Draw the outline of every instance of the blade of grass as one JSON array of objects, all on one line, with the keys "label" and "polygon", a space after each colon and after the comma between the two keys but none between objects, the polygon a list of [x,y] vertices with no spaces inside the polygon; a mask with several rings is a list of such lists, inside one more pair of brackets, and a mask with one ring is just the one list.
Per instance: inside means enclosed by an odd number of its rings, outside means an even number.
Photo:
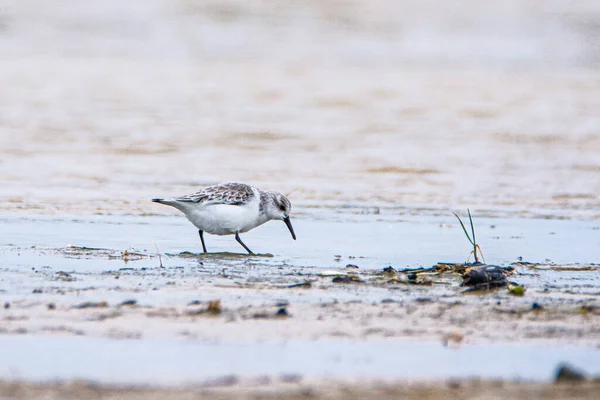
[{"label": "blade of grass", "polygon": [[475,232],[471,214],[469,208],[468,211],[468,215],[469,217],[472,234],[472,242],[474,250],[473,249],[475,261],[476,263],[480,261],[479,260],[477,256],[477,249],[478,245],[476,243]]},{"label": "blade of grass", "polygon": [[470,211],[468,208],[468,215],[469,217],[472,234],[472,242],[470,242],[474,245],[476,245],[475,232],[473,223]]},{"label": "blade of grass", "polygon": [[462,221],[460,217],[453,211],[454,216],[455,215],[459,222],[465,234],[469,241],[472,245],[475,245],[474,241],[472,240],[467,231],[465,226]]}]

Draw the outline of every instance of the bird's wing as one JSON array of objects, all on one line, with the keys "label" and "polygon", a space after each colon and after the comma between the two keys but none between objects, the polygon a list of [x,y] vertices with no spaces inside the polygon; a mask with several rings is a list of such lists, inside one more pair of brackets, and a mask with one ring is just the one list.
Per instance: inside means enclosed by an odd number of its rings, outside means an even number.
[{"label": "bird's wing", "polygon": [[242,205],[250,201],[255,194],[251,186],[241,183],[228,183],[226,184],[211,186],[194,193],[176,198],[175,200],[182,202],[192,202],[206,204],[204,205],[213,204]]}]

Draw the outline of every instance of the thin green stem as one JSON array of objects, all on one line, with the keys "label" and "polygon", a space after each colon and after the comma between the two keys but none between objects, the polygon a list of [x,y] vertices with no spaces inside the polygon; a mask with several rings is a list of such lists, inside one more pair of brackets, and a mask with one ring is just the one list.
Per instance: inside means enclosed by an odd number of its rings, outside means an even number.
[{"label": "thin green stem", "polygon": [[479,262],[477,254],[477,247],[478,247],[476,243],[475,233],[474,226],[469,208],[468,210],[468,215],[469,217],[472,234],[472,239],[473,239],[471,243],[473,244],[473,249],[475,261],[477,263]]},{"label": "thin green stem", "polygon": [[474,245],[475,245],[474,241],[472,240],[467,231],[466,228],[461,219],[454,211],[453,213],[458,220],[463,230],[463,231],[471,244]]}]

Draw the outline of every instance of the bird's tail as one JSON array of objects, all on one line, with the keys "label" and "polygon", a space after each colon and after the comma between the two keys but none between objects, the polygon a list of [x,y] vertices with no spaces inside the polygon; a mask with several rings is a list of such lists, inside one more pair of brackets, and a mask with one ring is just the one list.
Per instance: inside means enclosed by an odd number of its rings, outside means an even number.
[{"label": "bird's tail", "polygon": [[171,206],[183,212],[185,212],[185,204],[178,201],[174,199],[168,198],[167,199],[163,198],[154,198],[150,201],[157,203],[166,205]]}]

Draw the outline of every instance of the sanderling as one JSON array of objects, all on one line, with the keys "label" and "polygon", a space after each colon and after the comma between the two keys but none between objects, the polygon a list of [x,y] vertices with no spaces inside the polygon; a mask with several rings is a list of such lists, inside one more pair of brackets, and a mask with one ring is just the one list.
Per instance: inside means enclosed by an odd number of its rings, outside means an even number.
[{"label": "sanderling", "polygon": [[284,194],[272,191],[263,191],[255,187],[241,183],[228,183],[207,187],[193,194],[171,199],[155,198],[151,201],[174,207],[183,212],[190,222],[198,228],[204,254],[207,252],[202,232],[218,235],[227,235],[234,234],[236,239],[250,254],[254,254],[240,239],[239,234],[246,232],[271,220],[282,220],[287,226],[294,240],[297,240],[290,219],[291,203]]}]

